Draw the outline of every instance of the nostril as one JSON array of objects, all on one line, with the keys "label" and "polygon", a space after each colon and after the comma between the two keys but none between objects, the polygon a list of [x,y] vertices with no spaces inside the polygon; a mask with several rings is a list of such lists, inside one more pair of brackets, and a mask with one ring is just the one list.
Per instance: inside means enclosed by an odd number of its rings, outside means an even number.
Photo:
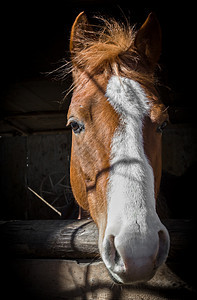
[{"label": "nostril", "polygon": [[106,243],[106,252],[108,256],[111,256],[115,254],[114,238],[114,237],[115,236],[111,235],[107,238]]},{"label": "nostril", "polygon": [[121,260],[121,258],[117,250],[115,250],[115,255],[114,260],[115,264],[120,264]]},{"label": "nostril", "polygon": [[104,254],[105,262],[108,267],[108,268],[112,268],[115,262],[116,252],[115,246],[114,243],[114,237],[115,236],[111,235],[109,236],[105,239],[104,246]]},{"label": "nostril", "polygon": [[117,247],[116,246],[116,240],[115,236],[111,235],[110,235],[106,237],[104,244],[104,254],[103,259],[108,269],[114,273],[119,274],[117,273],[125,272],[125,266],[123,260],[119,251]]},{"label": "nostril", "polygon": [[169,249],[169,236],[166,230],[161,230],[158,232],[159,238],[159,247],[156,260],[156,267],[158,267],[163,263],[164,263],[168,255]]}]

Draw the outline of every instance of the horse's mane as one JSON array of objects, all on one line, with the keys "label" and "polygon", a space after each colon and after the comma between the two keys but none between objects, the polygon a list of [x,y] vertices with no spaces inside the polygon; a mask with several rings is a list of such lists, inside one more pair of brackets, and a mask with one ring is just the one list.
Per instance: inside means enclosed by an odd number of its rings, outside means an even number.
[{"label": "horse's mane", "polygon": [[80,45],[81,41],[84,49],[76,48],[73,57],[73,63],[83,68],[87,68],[92,70],[96,70],[104,68],[113,67],[113,64],[116,63],[120,55],[129,50],[132,51],[132,47],[135,34],[134,30],[129,26],[124,25],[123,23],[119,23],[113,19],[108,20],[103,18],[99,18],[103,24],[99,26],[90,25],[85,28],[81,28],[77,33],[74,41],[75,45]]},{"label": "horse's mane", "polygon": [[74,41],[75,45],[79,45],[74,51],[72,58],[73,71],[78,68],[87,72],[92,75],[103,73],[114,75],[122,76],[136,80],[142,84],[148,85],[153,84],[155,80],[153,72],[149,72],[148,63],[145,57],[140,56],[137,52],[134,43],[136,34],[136,30],[126,22],[126,24],[118,22],[114,19],[97,18],[103,23],[98,26],[90,25],[85,28],[82,28],[78,30]]},{"label": "horse's mane", "polygon": [[142,57],[136,50],[134,43],[136,34],[136,30],[126,22],[127,23],[118,22],[114,19],[106,19],[102,17],[98,17],[100,25],[89,25],[85,27],[83,26],[76,31],[73,42],[75,46],[71,56],[71,61],[66,63],[57,70],[64,79],[69,73],[78,74],[77,81],[74,81],[65,97],[79,84],[80,76],[85,73],[91,76],[102,74],[108,78],[112,75],[123,76],[137,81],[150,91],[154,90],[153,94],[155,94],[154,86],[156,81],[155,79],[154,72],[149,72],[148,63],[145,57]]}]

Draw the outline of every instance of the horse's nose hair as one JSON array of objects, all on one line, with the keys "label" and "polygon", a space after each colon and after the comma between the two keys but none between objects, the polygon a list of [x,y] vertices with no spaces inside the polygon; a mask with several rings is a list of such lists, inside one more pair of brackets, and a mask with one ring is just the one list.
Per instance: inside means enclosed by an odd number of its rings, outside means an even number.
[{"label": "horse's nose hair", "polygon": [[[167,230],[161,230],[157,233],[155,233],[155,238],[153,238],[152,242],[154,246],[149,243],[149,241],[144,241],[144,244],[139,242],[139,248],[138,250],[137,240],[130,238],[130,242],[128,243],[129,238],[127,239],[127,243],[122,240],[120,236],[109,235],[105,238],[104,245],[104,252],[103,259],[114,280],[119,283],[124,283],[138,281],[145,281],[150,279],[154,274],[157,268],[166,260],[169,248],[169,238]],[[132,247],[132,243],[136,244]]]}]

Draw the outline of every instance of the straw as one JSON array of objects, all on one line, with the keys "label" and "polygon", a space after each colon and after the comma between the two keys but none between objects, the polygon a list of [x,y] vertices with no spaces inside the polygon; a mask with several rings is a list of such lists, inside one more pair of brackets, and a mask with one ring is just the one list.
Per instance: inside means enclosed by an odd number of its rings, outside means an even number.
[{"label": "straw", "polygon": [[60,212],[56,209],[50,204],[45,200],[38,194],[33,190],[29,187],[27,188],[34,194],[47,205],[52,209],[58,214],[61,216],[61,212]]}]

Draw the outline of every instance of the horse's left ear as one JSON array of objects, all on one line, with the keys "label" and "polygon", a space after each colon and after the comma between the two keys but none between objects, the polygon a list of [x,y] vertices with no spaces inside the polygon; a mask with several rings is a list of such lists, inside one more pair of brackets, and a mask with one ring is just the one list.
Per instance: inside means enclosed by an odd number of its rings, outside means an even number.
[{"label": "horse's left ear", "polygon": [[71,55],[72,57],[83,48],[83,38],[88,29],[89,25],[87,18],[84,12],[81,12],[76,18],[74,22],[71,30],[70,41],[70,49]]},{"label": "horse's left ear", "polygon": [[141,27],[137,33],[134,44],[140,54],[145,55],[152,67],[155,67],[155,65],[158,61],[161,53],[161,28],[158,20],[155,14],[154,13],[150,13],[147,18],[145,22]]}]

